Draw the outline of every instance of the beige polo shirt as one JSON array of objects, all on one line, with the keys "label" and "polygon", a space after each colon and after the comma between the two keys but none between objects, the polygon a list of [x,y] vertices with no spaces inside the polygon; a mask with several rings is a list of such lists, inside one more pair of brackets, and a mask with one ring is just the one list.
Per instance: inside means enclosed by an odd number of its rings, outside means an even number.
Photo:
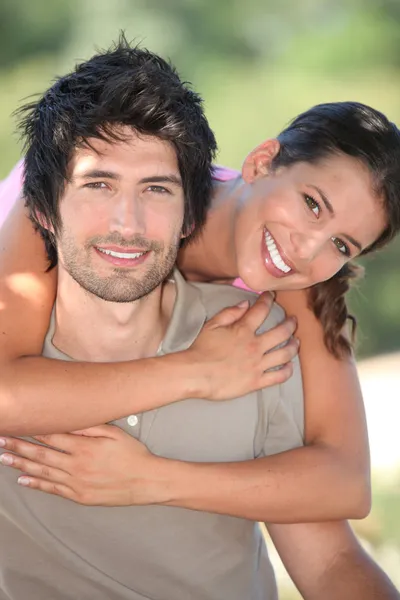
[{"label": "beige polo shirt", "polygon": [[[277,600],[276,584],[259,525],[243,519],[172,507],[155,506],[133,507],[88,507],[18,486],[15,471],[2,467],[0,473],[0,600]],[[138,415],[131,415],[114,423],[146,444],[153,453],[172,458],[193,461],[238,461],[258,458],[303,445],[303,402],[300,372],[296,361],[294,376],[285,384],[221,403],[190,399]],[[177,298],[169,327],[159,352],[166,353],[186,348],[194,341],[205,321],[222,308],[256,296],[246,291],[223,285],[188,284],[177,271],[174,275],[177,291]],[[54,323],[47,334],[44,356],[71,360],[52,345]],[[283,319],[283,311],[275,305],[263,328],[271,328]]]}]

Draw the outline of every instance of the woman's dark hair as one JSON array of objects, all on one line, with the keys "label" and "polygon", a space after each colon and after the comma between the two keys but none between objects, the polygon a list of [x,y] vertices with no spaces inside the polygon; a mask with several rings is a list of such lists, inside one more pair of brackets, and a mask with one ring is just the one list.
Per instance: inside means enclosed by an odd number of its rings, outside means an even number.
[{"label": "woman's dark hair", "polygon": [[[396,125],[391,122],[380,112],[362,104],[354,102],[338,102],[318,105],[298,116],[278,137],[280,144],[280,150],[273,163],[273,167],[287,166],[300,162],[316,163],[332,155],[347,155],[357,159],[368,168],[371,175],[373,190],[377,198],[381,199],[386,216],[387,226],[378,239],[360,254],[367,254],[384,246],[393,239],[400,229],[400,132]],[[345,299],[345,295],[350,286],[351,280],[356,278],[363,269],[354,264],[348,263],[330,280],[315,285],[309,291],[309,305],[323,325],[326,346],[337,358],[351,353],[351,345],[348,339],[343,333],[343,327],[349,318],[352,322],[352,338],[354,338],[356,321],[348,312]]]},{"label": "woman's dark hair", "polygon": [[58,263],[54,236],[39,223],[38,214],[57,232],[60,226],[59,201],[68,177],[68,165],[77,147],[88,143],[89,138],[103,139],[112,143],[122,140],[120,125],[129,126],[140,134],[151,135],[170,142],[175,147],[185,198],[185,210],[183,231],[195,235],[205,220],[212,187],[211,165],[216,149],[216,141],[203,112],[201,97],[182,82],[174,68],[158,56],[146,50],[131,46],[122,34],[119,40],[112,48],[78,65],[71,73],[56,80],[38,101],[21,107],[17,113],[21,120],[20,128],[25,144],[25,173],[23,190],[30,216],[44,239],[51,267]]}]

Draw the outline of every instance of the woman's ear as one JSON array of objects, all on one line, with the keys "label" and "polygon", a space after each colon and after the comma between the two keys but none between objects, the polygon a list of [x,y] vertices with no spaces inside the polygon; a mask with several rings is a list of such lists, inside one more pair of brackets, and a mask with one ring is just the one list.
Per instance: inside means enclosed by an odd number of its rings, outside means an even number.
[{"label": "woman's ear", "polygon": [[254,150],[249,153],[244,162],[242,168],[242,178],[248,183],[253,183],[257,178],[268,176],[272,162],[279,152],[280,148],[280,142],[276,139],[270,139],[257,146]]}]

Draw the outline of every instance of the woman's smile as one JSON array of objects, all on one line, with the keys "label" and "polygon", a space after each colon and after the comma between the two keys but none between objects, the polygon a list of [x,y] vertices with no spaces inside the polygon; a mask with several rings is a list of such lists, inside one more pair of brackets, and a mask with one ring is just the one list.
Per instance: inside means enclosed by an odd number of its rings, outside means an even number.
[{"label": "woman's smile", "polygon": [[278,243],[266,227],[264,227],[262,241],[261,243],[262,253],[266,268],[273,276],[280,277],[284,277],[291,274],[296,271],[292,264],[291,266],[288,259]]}]

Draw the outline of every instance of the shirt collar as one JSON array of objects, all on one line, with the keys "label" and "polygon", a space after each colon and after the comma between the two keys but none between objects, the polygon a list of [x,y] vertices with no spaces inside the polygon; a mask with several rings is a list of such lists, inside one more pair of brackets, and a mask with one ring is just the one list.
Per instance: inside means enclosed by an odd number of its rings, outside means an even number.
[{"label": "shirt collar", "polygon": [[176,287],[176,297],[172,316],[159,352],[164,354],[184,350],[191,346],[199,334],[206,320],[207,316],[205,307],[203,303],[200,290],[194,285],[186,281],[178,270],[174,268],[173,277]]},{"label": "shirt collar", "polygon": [[[196,286],[186,282],[178,269],[174,269],[172,277],[176,287],[176,296],[172,315],[165,335],[157,354],[165,354],[174,352],[184,350],[191,346],[200,332],[207,318],[205,306],[202,301],[201,292]],[[51,317],[48,331],[45,340],[42,355],[49,356],[63,360],[74,360],[56,348],[52,342],[55,330],[55,307],[54,305]]]}]

